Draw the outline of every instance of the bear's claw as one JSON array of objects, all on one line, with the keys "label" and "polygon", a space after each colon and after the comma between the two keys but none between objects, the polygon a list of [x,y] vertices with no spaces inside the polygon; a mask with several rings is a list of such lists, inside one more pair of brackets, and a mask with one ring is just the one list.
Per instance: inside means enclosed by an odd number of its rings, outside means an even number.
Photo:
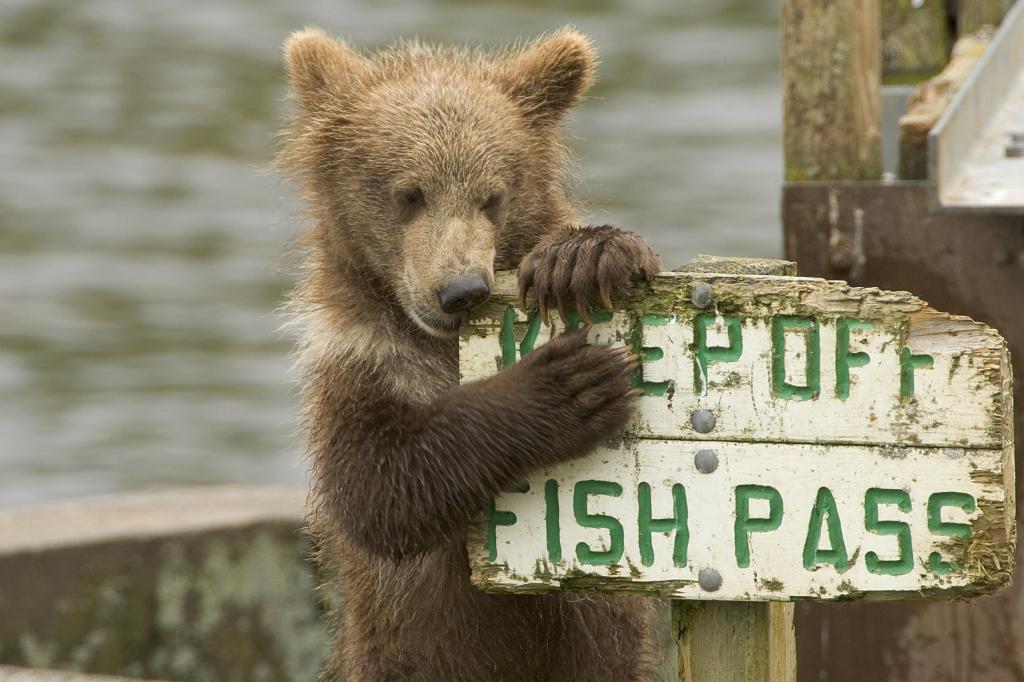
[{"label": "bear's claw", "polygon": [[532,287],[535,293],[540,314],[546,324],[550,324],[549,309],[555,306],[564,322],[568,316],[568,306],[573,305],[581,319],[589,323],[588,305],[596,302],[608,309],[612,309],[612,294],[623,289],[632,281],[640,279],[648,280],[661,269],[661,261],[639,235],[607,225],[595,227],[573,227],[555,232],[541,240],[523,259],[519,268],[519,295],[521,307],[525,308],[527,295]]}]

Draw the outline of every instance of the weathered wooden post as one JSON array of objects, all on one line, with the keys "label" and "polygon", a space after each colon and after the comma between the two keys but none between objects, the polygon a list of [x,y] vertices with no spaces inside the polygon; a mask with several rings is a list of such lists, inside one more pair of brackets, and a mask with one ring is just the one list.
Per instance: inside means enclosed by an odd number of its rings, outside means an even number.
[{"label": "weathered wooden post", "polygon": [[[793,602],[747,602],[707,601],[694,608],[692,602],[672,600],[672,633],[676,639],[678,680],[740,680],[763,679],[773,682],[795,682],[797,667]],[[676,270],[677,272],[793,276],[797,274],[796,263],[776,260],[699,256]]]},{"label": "weathered wooden post", "polygon": [[[936,312],[911,294],[851,287],[841,282],[766,274],[736,274],[731,263],[705,259],[683,272],[662,274],[616,301],[616,310],[595,314],[590,341],[631,346],[643,361],[634,381],[646,392],[621,439],[582,459],[541,471],[495,500],[469,534],[468,549],[475,584],[484,589],[528,593],[556,590],[631,592],[675,599],[681,680],[794,680],[790,603],[773,609],[755,602],[803,600],[898,599],[985,593],[1009,581],[1014,549],[1011,371],[1005,342],[994,330],[968,319]],[[481,379],[518,360],[565,327],[544,327],[535,311],[518,308],[513,273],[500,273],[492,300],[461,330],[460,373],[463,380]]]},{"label": "weathered wooden post", "polygon": [[787,181],[875,179],[881,177],[881,141],[880,86],[881,64],[879,0],[784,0],[782,8],[782,63],[784,98],[784,150]]}]

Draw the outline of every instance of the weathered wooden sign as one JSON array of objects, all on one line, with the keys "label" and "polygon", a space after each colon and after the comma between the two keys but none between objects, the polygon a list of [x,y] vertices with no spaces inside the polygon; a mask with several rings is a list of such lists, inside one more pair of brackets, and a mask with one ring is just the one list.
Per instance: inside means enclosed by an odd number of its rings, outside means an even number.
[{"label": "weathered wooden sign", "polygon": [[[1011,370],[1005,342],[994,330],[971,320],[934,311],[914,296],[813,278],[665,273],[616,302],[617,310],[598,314],[589,336],[593,344],[631,345],[643,360],[634,381],[646,392],[622,438],[587,457],[540,472],[494,501],[471,531],[468,546],[474,582],[485,589],[524,592],[571,589],[648,592],[674,598],[743,600],[901,598],[944,591],[961,595],[990,591],[1010,580],[1015,538],[1011,385]],[[499,273],[495,296],[462,330],[460,361],[463,382],[493,374],[565,329],[560,323],[544,327],[537,315],[517,308],[513,273]]]}]

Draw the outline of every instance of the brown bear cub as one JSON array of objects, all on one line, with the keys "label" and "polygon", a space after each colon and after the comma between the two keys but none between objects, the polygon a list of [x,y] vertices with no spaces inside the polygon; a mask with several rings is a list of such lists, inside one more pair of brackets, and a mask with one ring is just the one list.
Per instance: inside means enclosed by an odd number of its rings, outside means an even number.
[{"label": "brown bear cub", "polygon": [[628,382],[637,362],[627,351],[587,345],[583,331],[563,335],[492,378],[459,386],[457,330],[469,311],[488,297],[495,269],[519,267],[522,295],[534,290],[543,314],[609,302],[610,292],[661,269],[658,258],[637,235],[610,227],[580,227],[565,187],[567,155],[558,135],[563,118],[592,83],[597,58],[588,38],[568,29],[499,55],[410,43],[367,56],[315,29],[293,34],[284,49],[297,112],[286,133],[281,162],[301,186],[312,217],[305,237],[306,275],[291,299],[295,318],[304,330],[299,352],[305,375],[305,415],[313,478],[311,527],[341,605],[325,679],[457,681],[522,680],[647,680],[653,677],[656,600],[586,594],[507,596],[483,593],[470,585],[464,530],[492,496],[538,468],[583,455],[622,428],[636,398]]}]

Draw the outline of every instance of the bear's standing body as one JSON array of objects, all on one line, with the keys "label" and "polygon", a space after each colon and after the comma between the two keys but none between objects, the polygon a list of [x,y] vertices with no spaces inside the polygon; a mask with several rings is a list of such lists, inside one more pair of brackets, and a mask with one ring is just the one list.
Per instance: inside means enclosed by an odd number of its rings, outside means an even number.
[{"label": "bear's standing body", "polygon": [[313,477],[311,525],[321,562],[341,603],[326,679],[369,680],[649,680],[656,664],[653,620],[664,615],[662,603],[645,598],[563,593],[543,596],[495,595],[471,587],[464,543],[466,524],[496,492],[539,467],[582,455],[622,427],[635,396],[627,384],[636,360],[623,351],[588,346],[582,333],[566,334],[490,379],[459,387],[457,326],[471,306],[485,298],[495,267],[520,267],[523,289],[536,288],[541,307],[580,307],[660,265],[637,236],[610,228],[570,229],[576,218],[564,185],[565,152],[557,136],[562,117],[590,84],[596,59],[587,39],[567,29],[518,50],[496,55],[408,44],[368,58],[313,29],[292,36],[285,48],[292,89],[300,108],[287,135],[281,161],[303,187],[313,225],[303,239],[307,271],[290,304],[303,332],[298,358],[305,374],[304,409]]}]

